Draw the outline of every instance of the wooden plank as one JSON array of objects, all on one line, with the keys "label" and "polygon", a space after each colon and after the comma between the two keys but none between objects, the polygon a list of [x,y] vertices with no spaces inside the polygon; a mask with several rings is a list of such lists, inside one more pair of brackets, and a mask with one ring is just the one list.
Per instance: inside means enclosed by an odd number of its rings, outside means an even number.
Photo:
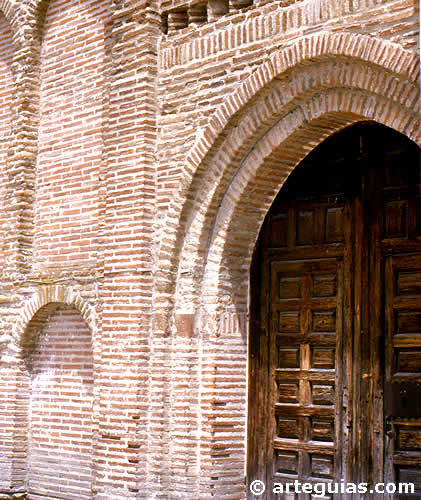
[{"label": "wooden plank", "polygon": [[334,415],[334,409],[327,406],[321,405],[298,406],[275,403],[274,407],[276,415],[282,415],[283,417],[296,416],[303,416],[310,417],[314,416],[319,417],[332,418]]},{"label": "wooden plank", "polygon": [[382,352],[384,348],[384,327],[382,318],[383,310],[384,280],[380,242],[382,237],[382,226],[381,207],[383,203],[383,192],[378,188],[384,184],[384,169],[379,167],[384,158],[380,156],[372,159],[376,163],[372,164],[369,176],[370,184],[367,194],[367,217],[369,221],[369,234],[367,240],[369,246],[367,250],[369,257],[369,285],[367,301],[368,305],[367,314],[370,356],[369,369],[370,376],[367,380],[369,399],[366,416],[370,420],[367,438],[370,448],[369,457],[372,467],[370,480],[377,484],[384,480],[384,448],[381,436],[384,436],[383,397],[384,369]]},{"label": "wooden plank", "polygon": [[413,240],[409,240],[402,238],[401,239],[385,240],[381,241],[381,247],[383,255],[389,255],[406,253],[410,253],[419,252],[421,247],[421,239],[419,238]]},{"label": "wooden plank", "polygon": [[334,383],[336,378],[335,373],[330,370],[328,372],[324,372],[307,370],[300,370],[295,371],[289,370],[284,370],[277,368],[275,371],[275,380],[279,382],[281,381],[298,380],[303,380],[325,382],[329,382]]},{"label": "wooden plank", "polygon": [[396,334],[394,334],[391,341],[392,347],[396,348],[415,347],[421,347],[421,334],[417,335]]},{"label": "wooden plank", "polygon": [[[335,476],[347,480],[351,480],[352,476],[353,462],[353,455],[351,450],[353,449],[353,427],[354,419],[352,410],[353,406],[354,393],[352,384],[353,382],[353,344],[354,340],[353,329],[353,320],[355,316],[355,312],[353,299],[354,281],[354,275],[355,267],[353,241],[355,237],[355,230],[353,222],[354,210],[354,200],[348,200],[345,206],[344,238],[345,244],[343,263],[343,334],[342,347],[337,356],[336,365],[342,366],[342,373],[338,373],[338,381],[336,382],[339,388],[338,403],[344,409],[340,417],[343,425],[336,427],[336,439],[339,443],[342,439],[343,447],[341,450],[336,449],[335,463],[337,463],[338,470]],[[338,385],[341,378],[342,386]],[[342,432],[342,436],[337,435]]]},{"label": "wooden plank", "polygon": [[312,346],[325,347],[330,347],[336,350],[336,335],[332,332],[325,332],[324,334],[314,333],[303,333],[295,334],[281,333],[277,331],[276,325],[272,327],[275,331],[276,339],[276,345],[279,346],[295,346],[303,344],[308,344]]},{"label": "wooden plank", "polygon": [[313,453],[321,453],[328,455],[334,455],[334,445],[329,443],[323,443],[323,444],[312,442],[301,442],[297,440],[292,440],[290,441],[278,439],[274,439],[273,444],[274,448],[280,450],[286,450],[302,452]]},{"label": "wooden plank", "polygon": [[[360,417],[360,409],[365,405],[361,403],[362,399],[361,388],[362,354],[364,350],[362,347],[363,327],[364,329],[363,318],[364,309],[363,298],[363,290],[366,290],[367,283],[363,281],[363,269],[367,268],[366,260],[363,257],[362,249],[366,248],[365,239],[367,236],[364,230],[365,226],[364,221],[364,209],[361,197],[357,197],[354,201],[354,231],[353,252],[355,265],[353,274],[348,279],[353,283],[353,312],[354,312],[352,336],[354,340],[352,348],[352,377],[353,399],[352,413],[353,417],[352,438],[352,447],[354,454],[350,458],[351,478],[355,481],[363,481],[368,477],[365,472],[366,456],[364,452],[361,436],[364,436],[364,418]],[[362,192],[364,189],[364,185],[362,185]]]},{"label": "wooden plank", "polygon": [[344,243],[333,243],[328,246],[307,248],[299,248],[293,247],[289,250],[285,251],[275,248],[267,248],[265,251],[266,256],[272,258],[273,260],[287,262],[290,260],[319,259],[328,259],[342,257],[344,252]]},{"label": "wooden plank", "polygon": [[417,467],[420,472],[421,470],[421,458],[418,454],[414,454],[412,455],[408,453],[406,454],[402,452],[398,452],[400,453],[395,453],[393,456],[393,464],[395,465],[406,466],[410,466]]}]

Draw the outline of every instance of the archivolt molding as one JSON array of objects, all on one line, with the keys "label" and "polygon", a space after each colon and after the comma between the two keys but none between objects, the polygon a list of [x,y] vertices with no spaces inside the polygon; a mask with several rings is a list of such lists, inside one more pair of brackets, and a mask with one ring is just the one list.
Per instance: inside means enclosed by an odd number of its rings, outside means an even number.
[{"label": "archivolt molding", "polygon": [[[214,218],[213,230],[210,236],[201,291],[206,297],[218,296],[220,289],[229,288],[226,293],[236,293],[236,303],[245,309],[247,304],[248,284],[248,270],[251,264],[252,254],[264,219],[277,193],[289,174],[312,149],[333,133],[355,122],[368,120],[383,124],[403,133],[407,133],[407,128],[414,118],[397,103],[392,103],[382,96],[368,96],[359,90],[331,89],[330,91],[317,95],[280,120],[256,145],[253,150],[243,162],[226,191]],[[236,285],[236,290],[232,289],[232,284]]]},{"label": "archivolt molding", "polygon": [[[209,208],[213,222],[208,231],[207,243],[202,250],[203,266],[196,292],[196,296],[190,299],[196,301],[197,316],[202,320],[198,333],[206,355],[199,358],[205,360],[200,368],[205,386],[215,387],[215,393],[219,388],[221,399],[226,395],[219,387],[212,368],[230,360],[229,354],[224,358],[224,341],[229,347],[233,342],[233,334],[237,339],[235,358],[237,362],[244,361],[241,367],[244,380],[247,375],[247,324],[245,320],[248,310],[248,288],[252,255],[260,229],[269,208],[286,178],[301,160],[318,144],[335,132],[358,121],[373,120],[408,134],[417,129],[413,121],[417,114],[400,104],[400,100],[393,101],[382,95],[369,94],[363,89],[332,88],[322,90],[299,103],[295,108],[286,114],[267,131],[254,146],[234,174],[217,206]],[[201,409],[201,415],[213,423],[218,412],[204,398]],[[179,277],[181,287],[178,294],[180,298],[193,289],[194,281],[184,277]],[[226,316],[244,320],[242,327],[224,327]],[[239,426],[243,424],[243,413],[238,413]],[[242,395],[246,402],[246,390]]]},{"label": "archivolt molding", "polygon": [[[280,129],[274,124],[284,117],[294,116],[297,110],[309,104],[314,97],[328,92],[332,101],[345,101],[345,108],[349,104],[357,110],[360,101],[351,102],[355,93],[350,93],[353,88],[365,96],[364,103],[365,109],[357,114],[366,119],[372,119],[388,125],[414,138],[419,132],[417,117],[414,113],[417,104],[418,92],[416,88],[408,88],[391,75],[372,67],[351,61],[328,61],[309,66],[304,70],[291,74],[291,79],[284,81],[277,81],[271,92],[248,107],[248,111],[236,122],[236,126],[227,134],[220,148],[213,156],[200,180],[200,189],[197,193],[187,220],[188,236],[183,243],[181,255],[189,257],[180,263],[180,273],[186,276],[196,263],[200,267],[203,248],[208,239],[208,231],[211,226],[216,207],[220,206],[221,197],[231,183],[236,170],[245,166],[241,162],[249,151],[255,152],[260,137],[267,137],[269,151],[278,146],[278,138],[295,131],[297,125],[294,121]],[[312,148],[318,142],[306,137],[308,147]],[[393,100],[386,100],[383,96],[392,90]],[[393,110],[394,104],[398,105],[398,114]],[[187,299],[187,289],[181,294]],[[292,157],[294,153],[288,152],[288,158]],[[349,89],[344,93],[341,89]],[[190,294],[193,287],[189,287]]]},{"label": "archivolt molding", "polygon": [[397,75],[413,84],[417,84],[419,77],[419,59],[416,54],[404,49],[398,44],[389,41],[363,35],[348,33],[331,33],[323,32],[318,34],[302,38],[290,46],[276,53],[266,62],[259,67],[242,83],[232,95],[228,96],[222,105],[217,109],[186,160],[187,165],[186,178],[182,184],[188,184],[188,176],[193,174],[218,137],[236,113],[248,103],[261,90],[273,80],[295,66],[306,61],[311,61],[323,57],[338,56],[352,58],[367,62],[378,66]]},{"label": "archivolt molding", "polygon": [[64,304],[72,307],[77,310],[92,332],[95,332],[96,328],[95,312],[93,306],[77,292],[70,287],[63,285],[52,285],[41,286],[25,304],[13,331],[13,338],[17,348],[18,353],[22,356],[24,351],[24,339],[26,331],[31,321],[38,312],[44,307],[50,304]]},{"label": "archivolt molding", "polygon": [[[160,258],[169,272],[162,273],[157,284],[157,290],[163,298],[167,293],[169,307],[177,270],[185,277],[181,293],[187,302],[196,295],[199,267],[204,265],[204,255],[209,252],[209,229],[216,222],[212,219],[221,203],[221,196],[229,187],[236,169],[268,129],[274,125],[274,120],[291,113],[304,102],[310,103],[314,96],[328,92],[332,105],[324,110],[332,109],[335,101],[341,103],[343,113],[353,113],[355,117],[350,123],[358,119],[376,120],[402,132],[421,144],[418,110],[419,104],[419,69],[417,56],[396,44],[361,35],[323,33],[303,39],[273,56],[271,60],[260,67],[217,110],[186,160],[185,173],[168,214],[165,226],[165,244]],[[341,93],[341,88],[361,90],[364,94],[355,103],[349,89]],[[318,142],[313,138],[305,137],[309,152]],[[341,127],[334,127],[318,135],[320,140]],[[179,254],[187,255],[186,266],[177,263]],[[290,156],[297,164],[302,158],[290,151]],[[318,63],[317,73],[311,72]],[[170,241],[173,249],[168,251]],[[170,234],[168,228],[174,228]],[[305,62],[307,66],[298,65]]]},{"label": "archivolt molding", "polygon": [[192,173],[197,168],[217,138],[222,132],[234,115],[274,79],[301,63],[323,57],[339,56],[357,59],[376,65],[399,76],[411,83],[416,85],[419,80],[419,58],[416,53],[403,49],[401,45],[385,40],[358,34],[346,33],[332,33],[324,32],[301,38],[290,46],[274,54],[270,59],[255,70],[220,107],[216,110],[195,146],[186,159]]}]

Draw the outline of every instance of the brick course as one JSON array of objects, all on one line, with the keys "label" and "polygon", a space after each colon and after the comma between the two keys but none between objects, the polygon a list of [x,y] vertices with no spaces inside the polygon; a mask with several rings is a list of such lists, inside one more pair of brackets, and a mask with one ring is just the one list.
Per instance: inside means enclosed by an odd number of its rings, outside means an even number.
[{"label": "brick course", "polygon": [[262,221],[288,174],[316,145],[336,131],[360,120],[373,120],[394,128],[421,145],[419,102],[419,8],[417,0],[331,0],[208,2],[200,6],[181,0],[143,2],[139,0],[0,0],[0,163],[1,288],[0,293],[0,372],[3,396],[0,405],[0,498],[87,498],[121,500],[138,498],[243,499],[246,452],[248,298],[250,261]]}]

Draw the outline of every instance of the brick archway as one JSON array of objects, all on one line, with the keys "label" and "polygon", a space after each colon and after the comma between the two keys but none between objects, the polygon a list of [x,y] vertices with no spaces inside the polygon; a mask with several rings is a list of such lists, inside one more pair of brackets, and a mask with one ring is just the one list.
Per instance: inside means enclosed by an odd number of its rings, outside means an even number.
[{"label": "brick archway", "polygon": [[[192,359],[202,360],[196,378],[190,377],[190,383],[193,388],[197,384],[200,388],[196,403],[197,419],[211,438],[198,442],[201,471],[212,470],[213,478],[226,473],[233,456],[243,447],[243,465],[239,459],[237,469],[232,470],[233,481],[239,482],[245,461],[247,381],[249,295],[250,265],[255,244],[263,220],[282,184],[297,163],[298,158],[303,159],[314,146],[312,141],[319,143],[334,132],[354,123],[367,120],[363,113],[347,112],[345,104],[346,98],[352,97],[352,102],[364,103],[364,98],[355,93],[343,92],[342,100],[329,94],[318,98],[309,106],[314,110],[326,109],[326,113],[321,114],[308,121],[301,115],[303,122],[281,143],[282,147],[276,148],[274,138],[282,138],[282,130],[291,130],[297,117],[294,113],[277,124],[256,146],[230,184],[215,215],[202,269],[202,279],[191,314],[193,340],[187,343],[183,337],[176,342],[198,352],[191,353]],[[212,457],[214,448],[219,446],[218,431],[224,425],[236,428],[231,437],[231,442],[224,445],[226,459],[216,460]],[[295,149],[296,156],[283,163],[282,149],[288,157]],[[176,378],[170,382],[175,388],[177,384]],[[178,358],[177,352],[173,357],[175,364]],[[328,102],[337,104],[329,109]],[[215,479],[215,489],[221,487]]]},{"label": "brick archway", "polygon": [[[207,165],[209,169],[194,182],[198,188],[193,197],[186,200],[187,213],[182,220],[188,228],[181,244],[176,304],[178,309],[200,302],[200,286],[206,287],[206,279],[214,285],[219,281],[220,272],[215,266],[212,246],[219,237],[218,252],[231,241],[239,242],[244,236],[236,235],[232,223],[222,222],[221,218],[226,218],[228,213],[235,211],[245,184],[249,184],[250,196],[246,203],[257,208],[259,222],[250,239],[252,248],[264,215],[274,196],[288,175],[301,159],[326,137],[347,125],[360,120],[372,120],[395,129],[420,144],[421,140],[417,110],[419,94],[416,87],[383,70],[352,60],[335,59],[314,63],[291,74],[291,81],[280,80],[272,86],[269,94],[255,102],[243,113]],[[229,226],[229,238],[217,236],[217,231],[224,225]],[[212,277],[205,278],[211,262],[213,267]],[[394,88],[393,95],[387,96],[389,88]],[[260,184],[259,189],[250,185],[256,182]],[[248,218],[246,222],[249,227],[253,218]],[[262,193],[268,191],[266,200]],[[236,254],[233,246],[231,253]]]},{"label": "brick archway", "polygon": [[[419,129],[418,100],[419,59],[415,54],[394,43],[362,35],[322,33],[300,39],[291,46],[280,51],[260,67],[238,87],[214,113],[205,129],[200,132],[195,146],[185,160],[185,169],[162,226],[162,240],[160,253],[161,271],[156,282],[155,289],[161,305],[168,310],[172,308],[177,275],[183,274],[183,265],[178,259],[185,252],[190,233],[197,233],[197,228],[190,230],[197,214],[210,213],[202,204],[205,199],[215,208],[219,203],[241,161],[270,127],[279,119],[280,114],[290,112],[300,100],[306,100],[306,92],[319,93],[325,89],[346,88],[365,91],[367,99],[377,95],[380,99],[381,109],[368,109],[377,105],[377,101],[367,102],[366,119],[373,119],[402,131],[416,142],[421,141]],[[296,69],[300,82],[287,94],[284,102],[273,91],[291,76]],[[328,70],[330,77],[321,82],[319,77],[325,74],[325,67],[318,71],[319,81],[304,80],[318,64],[329,66],[329,61],[342,67],[337,73]],[[393,103],[399,104],[409,111],[406,121],[397,115],[391,117]],[[356,71],[346,72],[347,64],[354,64]],[[207,237],[202,235],[198,247],[203,248]],[[274,98],[265,97],[268,92]],[[215,195],[217,188],[220,194]]]},{"label": "brick archway", "polygon": [[[249,78],[261,91],[244,97],[245,84],[241,86],[234,105],[231,98],[212,118],[208,129],[187,160],[185,177],[168,215],[161,269],[168,270],[158,276],[157,291],[161,308],[166,308],[169,321],[160,323],[176,334],[170,359],[172,378],[168,382],[168,391],[175,402],[169,412],[170,435],[176,436],[199,428],[202,438],[192,436],[187,446],[196,450],[193,466],[201,471],[200,477],[186,492],[204,495],[210,484],[215,496],[223,497],[226,491],[221,477],[229,477],[241,496],[245,464],[248,288],[250,261],[260,227],[273,200],[288,175],[313,148],[334,132],[359,121],[374,121],[395,129],[420,144],[418,75],[415,56],[386,43],[351,35],[342,56],[337,42],[343,37],[322,35],[302,44],[309,49],[307,64],[297,63],[296,49],[288,49],[284,55],[290,66],[274,78],[273,73],[261,72]],[[183,400],[178,387],[187,378],[191,388],[189,401]],[[185,444],[175,437],[168,444],[170,457]],[[388,59],[394,50],[403,52],[399,68]],[[190,418],[189,423],[179,422],[177,416],[184,407]],[[221,426],[230,430],[221,446],[219,435]],[[169,241],[173,246],[172,253],[168,252]],[[186,369],[179,369],[181,359]]]},{"label": "brick archway", "polygon": [[83,320],[86,322],[92,333],[96,332],[96,323],[95,312],[92,305],[79,294],[70,287],[62,285],[46,285],[39,288],[26,303],[16,323],[12,333],[14,349],[23,358],[25,350],[25,345],[32,342],[32,339],[27,337],[28,326],[38,311],[50,304],[64,304],[75,308],[80,314]]},{"label": "brick archway", "polygon": [[[361,121],[374,121],[395,129],[400,132],[405,133],[399,125],[408,121],[408,114],[400,106],[386,102],[382,99],[367,99],[360,91],[333,90],[325,94],[316,97],[277,123],[256,145],[251,153],[243,162],[240,170],[236,173],[223,197],[215,216],[204,263],[202,287],[199,293],[209,298],[213,295],[219,296],[221,289],[228,293],[226,279],[236,286],[229,293],[235,293],[235,302],[243,307],[247,305],[248,291],[243,294],[239,290],[247,290],[248,275],[245,271],[249,268],[255,244],[263,221],[276,195],[289,174],[312,149],[330,135],[349,125]],[[384,109],[386,105],[393,120],[381,121],[378,110]],[[373,113],[366,113],[367,107],[377,111]],[[240,253],[242,262],[237,262]]]},{"label": "brick archway", "polygon": [[98,427],[98,418],[95,414],[94,408],[95,404],[94,361],[91,330],[79,310],[72,305],[54,302],[50,302],[41,308],[31,320],[27,328],[35,337],[25,355],[25,370],[21,377],[23,389],[27,388],[27,399],[18,396],[18,401],[22,404],[21,412],[27,411],[27,435],[25,439],[27,443],[25,488],[29,495],[59,496],[64,499],[74,498],[76,491],[79,498],[87,499],[92,498],[95,464],[95,444]]}]

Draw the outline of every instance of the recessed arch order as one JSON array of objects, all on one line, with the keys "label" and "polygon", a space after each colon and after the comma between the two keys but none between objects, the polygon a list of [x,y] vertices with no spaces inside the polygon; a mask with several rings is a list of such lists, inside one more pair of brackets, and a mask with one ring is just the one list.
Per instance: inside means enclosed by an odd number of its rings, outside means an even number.
[{"label": "recessed arch order", "polygon": [[[419,144],[421,140],[419,120],[419,64],[417,55],[393,43],[362,35],[322,33],[301,39],[290,47],[281,50],[264,63],[230,95],[211,118],[186,160],[185,171],[165,222],[165,242],[162,246],[161,259],[171,271],[160,276],[156,286],[161,296],[167,295],[170,310],[176,286],[175,311],[195,308],[204,296],[218,296],[233,289],[244,290],[237,300],[245,306],[248,291],[238,285],[247,281],[252,251],[267,210],[289,173],[319,143],[334,132],[354,122],[372,120],[397,130]],[[168,253],[169,241],[173,249]]]}]

